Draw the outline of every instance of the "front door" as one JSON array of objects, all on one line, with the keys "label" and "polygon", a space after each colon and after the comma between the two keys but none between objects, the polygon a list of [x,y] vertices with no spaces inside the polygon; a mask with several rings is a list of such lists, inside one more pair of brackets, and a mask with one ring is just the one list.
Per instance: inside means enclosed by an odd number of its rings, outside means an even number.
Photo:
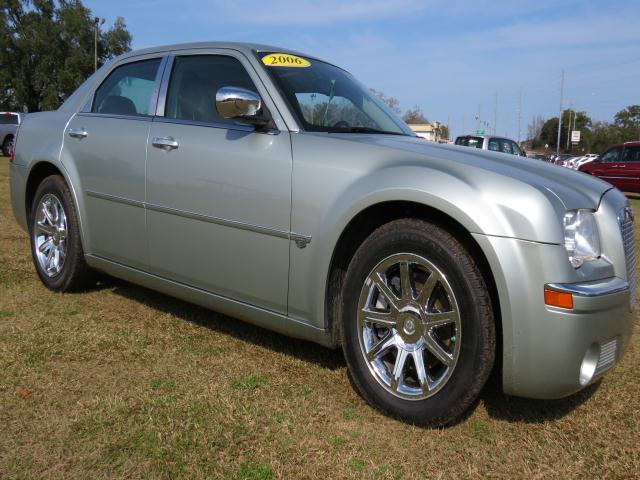
[{"label": "front door", "polygon": [[146,145],[157,92],[158,74],[161,58],[150,58],[145,60],[126,63],[114,69],[95,92],[92,103],[86,110],[75,115],[66,128],[61,158],[69,167],[77,169],[80,188],[76,195],[83,197],[84,215],[85,252],[135,267],[146,266],[145,223],[145,167]]},{"label": "front door", "polygon": [[624,189],[624,175],[623,177],[624,168],[621,159],[622,147],[615,147],[606,152],[598,163],[593,166],[591,170],[592,174],[610,183],[620,189]]},{"label": "front door", "polygon": [[623,178],[621,188],[622,191],[640,193],[640,146],[625,145],[622,154],[620,171]]},{"label": "front door", "polygon": [[215,104],[217,89],[226,86],[240,87],[256,91],[264,100],[267,95],[247,60],[236,53],[220,53],[176,56],[167,71],[172,73],[167,88],[164,109],[152,124],[147,151],[147,235],[152,271],[158,275],[230,298],[278,312],[286,312],[289,259],[290,202],[292,158],[289,132],[283,131],[266,133],[254,131],[253,127],[219,117]]}]

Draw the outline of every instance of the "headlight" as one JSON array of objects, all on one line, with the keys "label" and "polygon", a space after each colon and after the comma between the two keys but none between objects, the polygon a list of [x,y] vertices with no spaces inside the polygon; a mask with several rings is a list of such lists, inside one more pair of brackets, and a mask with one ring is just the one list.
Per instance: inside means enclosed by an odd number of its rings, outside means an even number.
[{"label": "headlight", "polygon": [[591,210],[571,210],[567,211],[564,217],[564,240],[570,263],[575,268],[579,268],[584,262],[597,259],[601,255],[600,246],[600,241],[598,229],[594,214]]}]

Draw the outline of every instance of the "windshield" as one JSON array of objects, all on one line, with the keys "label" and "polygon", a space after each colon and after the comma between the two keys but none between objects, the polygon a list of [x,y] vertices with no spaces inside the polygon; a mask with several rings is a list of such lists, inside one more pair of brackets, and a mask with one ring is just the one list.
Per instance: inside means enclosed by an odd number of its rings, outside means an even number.
[{"label": "windshield", "polygon": [[464,136],[462,137],[457,137],[455,144],[460,145],[471,147],[482,148],[483,146],[483,137]]},{"label": "windshield", "polygon": [[304,130],[320,132],[369,133],[385,133],[415,136],[405,124],[365,87],[355,80],[350,74],[335,66],[313,59],[307,59],[288,54],[274,53],[260,53],[262,62],[293,111]]}]

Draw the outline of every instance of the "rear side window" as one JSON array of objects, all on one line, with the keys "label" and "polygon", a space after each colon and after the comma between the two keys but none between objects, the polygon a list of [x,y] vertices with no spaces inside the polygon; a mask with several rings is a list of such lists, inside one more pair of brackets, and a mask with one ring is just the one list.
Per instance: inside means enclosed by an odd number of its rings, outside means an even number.
[{"label": "rear side window", "polygon": [[155,85],[156,74],[161,60],[161,58],[126,64],[115,69],[96,91],[92,112],[105,114],[135,116],[144,116],[153,114],[150,110],[151,100]]},{"label": "rear side window", "polygon": [[625,147],[622,161],[625,162],[640,162],[640,147]]},{"label": "rear side window", "polygon": [[173,69],[167,95],[165,118],[199,122],[237,124],[236,120],[224,118],[218,114],[215,101],[217,91],[223,87],[240,87],[258,93],[248,73],[238,60],[229,56],[211,55],[177,57],[174,61]]},{"label": "rear side window", "polygon": [[16,125],[19,123],[18,120],[18,116],[14,114],[0,114],[0,124],[7,125],[5,124]]},{"label": "rear side window", "polygon": [[618,147],[610,150],[603,155],[601,161],[607,163],[618,162],[619,160],[621,149],[622,148]]}]

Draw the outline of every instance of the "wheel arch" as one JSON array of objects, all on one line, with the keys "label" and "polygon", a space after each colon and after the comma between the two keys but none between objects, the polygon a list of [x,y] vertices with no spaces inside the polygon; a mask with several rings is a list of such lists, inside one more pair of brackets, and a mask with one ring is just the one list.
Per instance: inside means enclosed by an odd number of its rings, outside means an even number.
[{"label": "wheel arch", "polygon": [[24,205],[26,216],[27,228],[29,228],[29,220],[31,216],[31,210],[33,198],[40,183],[47,177],[51,175],[57,175],[61,176],[69,188],[78,215],[81,240],[84,248],[86,245],[82,217],[82,213],[78,201],[76,191],[69,177],[68,173],[62,164],[57,164],[48,160],[41,160],[39,161],[34,161],[30,167],[25,186]]},{"label": "wheel arch", "polygon": [[496,366],[500,363],[502,356],[502,320],[499,295],[494,275],[486,255],[467,228],[449,214],[428,205],[411,201],[385,201],[368,206],[353,217],[342,231],[334,248],[330,263],[325,290],[325,320],[327,330],[330,334],[332,344],[339,345],[341,333],[340,303],[342,286],[348,265],[356,250],[369,235],[377,228],[392,221],[404,218],[420,219],[432,222],[448,231],[457,238],[471,254],[476,261],[489,290],[496,327]]}]

